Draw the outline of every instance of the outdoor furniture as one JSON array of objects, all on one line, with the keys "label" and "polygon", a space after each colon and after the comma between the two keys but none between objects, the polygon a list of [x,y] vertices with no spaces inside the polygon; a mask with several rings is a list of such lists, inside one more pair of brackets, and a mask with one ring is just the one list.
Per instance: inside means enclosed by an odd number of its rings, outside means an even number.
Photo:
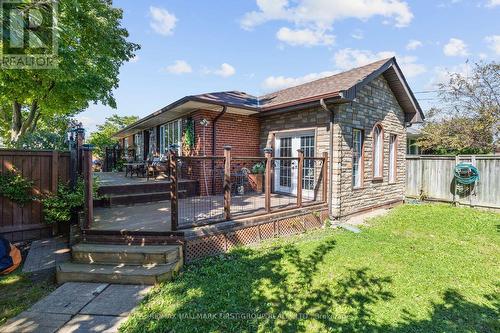
[{"label": "outdoor furniture", "polygon": [[153,161],[149,162],[148,161],[146,173],[148,181],[150,177],[150,174],[155,180],[159,174],[162,173],[167,173],[168,169],[168,163],[164,162],[159,159],[153,159]]},{"label": "outdoor furniture", "polygon": [[134,173],[139,177],[140,176],[144,177],[146,171],[144,162],[126,162],[128,163],[124,163],[125,169],[125,176],[126,178],[130,172],[130,177],[133,177]]}]

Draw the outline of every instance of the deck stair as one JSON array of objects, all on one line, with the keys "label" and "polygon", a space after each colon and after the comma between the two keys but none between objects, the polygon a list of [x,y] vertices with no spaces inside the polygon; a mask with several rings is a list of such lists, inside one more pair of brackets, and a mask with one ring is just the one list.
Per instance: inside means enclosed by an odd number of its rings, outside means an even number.
[{"label": "deck stair", "polygon": [[170,241],[161,241],[161,236],[146,235],[141,237],[137,235],[106,235],[92,234],[83,236],[83,241],[72,246],[72,260],[57,265],[57,283],[74,282],[89,282],[131,284],[154,284],[172,279],[179,271],[183,264],[183,249],[181,244]]},{"label": "deck stair", "polygon": [[[132,205],[136,204],[162,201],[170,199],[170,183],[165,181],[159,182],[152,181],[148,183],[143,183],[120,185],[107,185],[99,187],[98,193],[102,198],[94,202],[95,206],[102,206],[107,207],[125,205]],[[193,194],[195,189],[195,182],[189,181],[181,181],[179,184],[179,188],[178,192],[180,197],[185,197]]]}]

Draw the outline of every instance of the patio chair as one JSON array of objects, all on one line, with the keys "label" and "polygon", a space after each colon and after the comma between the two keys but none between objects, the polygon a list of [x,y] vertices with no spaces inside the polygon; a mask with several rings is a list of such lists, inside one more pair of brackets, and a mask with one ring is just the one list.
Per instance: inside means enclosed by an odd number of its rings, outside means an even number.
[{"label": "patio chair", "polygon": [[168,166],[167,163],[163,162],[158,158],[154,158],[152,161],[148,161],[146,169],[147,179],[148,182],[151,175],[154,179],[157,179],[157,176],[161,173],[166,174],[168,170]]}]

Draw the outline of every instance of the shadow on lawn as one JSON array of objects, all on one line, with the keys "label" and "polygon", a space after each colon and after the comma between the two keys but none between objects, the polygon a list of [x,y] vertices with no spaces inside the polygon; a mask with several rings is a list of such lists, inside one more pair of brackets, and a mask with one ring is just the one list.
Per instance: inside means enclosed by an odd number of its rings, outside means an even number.
[{"label": "shadow on lawn", "polygon": [[490,298],[493,308],[469,302],[456,291],[449,290],[444,293],[442,302],[433,304],[427,319],[416,320],[409,311],[404,312],[404,320],[394,325],[379,324],[372,309],[394,298],[388,289],[392,282],[390,277],[376,277],[366,268],[352,269],[341,275],[324,276],[320,271],[326,255],[334,250],[335,242],[331,239],[318,246],[308,255],[303,255],[293,243],[267,251],[257,251],[247,248],[238,249],[227,255],[215,258],[209,258],[187,266],[183,275],[173,283],[157,288],[145,301],[145,305],[122,329],[126,332],[257,332],[300,332],[304,331],[357,332],[498,332],[498,298]]}]

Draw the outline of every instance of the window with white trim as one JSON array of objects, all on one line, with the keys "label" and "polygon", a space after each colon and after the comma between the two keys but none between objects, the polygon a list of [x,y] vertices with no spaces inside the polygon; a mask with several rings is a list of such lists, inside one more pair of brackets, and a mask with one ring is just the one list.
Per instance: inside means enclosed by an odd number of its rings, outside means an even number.
[{"label": "window with white trim", "polygon": [[357,188],[362,186],[363,174],[363,131],[359,129],[353,129],[353,153],[352,160],[353,158],[352,165],[352,183],[353,187]]},{"label": "window with white trim", "polygon": [[389,138],[389,182],[392,183],[396,182],[396,178],[397,154],[397,137],[395,134],[391,134]]},{"label": "window with white trim", "polygon": [[134,135],[134,143],[136,151],[136,156],[137,160],[141,160],[144,158],[143,153],[143,137],[142,132],[139,133]]},{"label": "window with white trim", "polygon": [[165,124],[160,127],[160,154],[164,156],[171,145],[177,145],[178,149],[177,152],[180,156],[182,149],[182,121],[183,120],[179,119]]},{"label": "window with white trim", "polygon": [[381,178],[383,175],[383,130],[381,125],[376,125],[373,130],[373,178]]}]

